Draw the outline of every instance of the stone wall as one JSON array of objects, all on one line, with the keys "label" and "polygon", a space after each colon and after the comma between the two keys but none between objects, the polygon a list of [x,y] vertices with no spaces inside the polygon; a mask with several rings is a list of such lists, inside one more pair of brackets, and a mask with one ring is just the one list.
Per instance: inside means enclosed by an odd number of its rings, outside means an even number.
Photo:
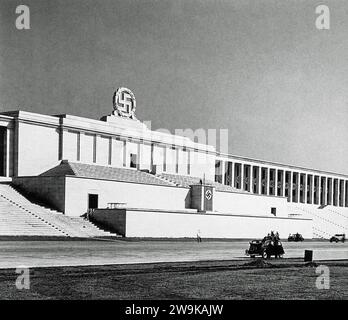
[{"label": "stone wall", "polygon": [[40,203],[50,208],[65,213],[65,177],[39,177],[14,177],[12,182],[15,188],[17,189],[30,200],[34,202]]}]

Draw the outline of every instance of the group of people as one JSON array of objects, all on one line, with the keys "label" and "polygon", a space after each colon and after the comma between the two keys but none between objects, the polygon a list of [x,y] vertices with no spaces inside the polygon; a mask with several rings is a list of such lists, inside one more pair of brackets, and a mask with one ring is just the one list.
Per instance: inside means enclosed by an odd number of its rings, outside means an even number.
[{"label": "group of people", "polygon": [[269,232],[268,235],[264,237],[263,241],[270,240],[274,242],[275,243],[276,243],[280,240],[279,233],[277,232],[274,233],[272,230],[270,234]]}]

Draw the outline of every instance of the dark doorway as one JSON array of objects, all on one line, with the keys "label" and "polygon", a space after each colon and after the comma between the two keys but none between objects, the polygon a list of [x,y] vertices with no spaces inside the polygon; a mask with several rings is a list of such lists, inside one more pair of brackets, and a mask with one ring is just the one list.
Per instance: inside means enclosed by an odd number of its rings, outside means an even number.
[{"label": "dark doorway", "polygon": [[131,153],[130,156],[130,168],[137,168],[137,154],[135,154]]},{"label": "dark doorway", "polygon": [[88,209],[94,209],[98,208],[98,194],[88,194]]}]

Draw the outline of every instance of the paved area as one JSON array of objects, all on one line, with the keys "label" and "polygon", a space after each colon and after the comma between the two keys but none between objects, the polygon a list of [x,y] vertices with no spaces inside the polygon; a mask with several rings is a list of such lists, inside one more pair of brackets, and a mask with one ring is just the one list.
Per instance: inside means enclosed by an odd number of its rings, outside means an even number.
[{"label": "paved area", "polygon": [[[197,261],[208,260],[250,259],[243,254],[248,246],[248,241],[208,241],[200,243],[193,241],[131,241],[113,240],[107,241],[101,240],[99,241],[0,241],[0,268],[14,268],[20,266],[34,267],[92,265],[121,264],[168,262]],[[299,243],[289,243],[285,241],[283,245],[285,250],[285,258],[302,258],[306,249],[313,250],[313,260],[333,260],[348,259],[348,243],[335,243],[310,241]]]}]

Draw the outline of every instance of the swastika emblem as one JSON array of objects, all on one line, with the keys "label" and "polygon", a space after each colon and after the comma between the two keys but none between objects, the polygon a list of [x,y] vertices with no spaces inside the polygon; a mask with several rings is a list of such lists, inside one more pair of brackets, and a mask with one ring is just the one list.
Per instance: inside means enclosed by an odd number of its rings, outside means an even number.
[{"label": "swastika emblem", "polygon": [[133,119],[136,119],[135,114],[136,106],[136,102],[135,97],[131,90],[130,90],[126,88],[122,87],[117,89],[114,95],[113,100],[113,104],[114,110],[113,114],[116,115]]},{"label": "swastika emblem", "polygon": [[210,189],[208,189],[207,191],[206,189],[205,196],[207,200],[211,200],[212,198],[212,193]]}]

